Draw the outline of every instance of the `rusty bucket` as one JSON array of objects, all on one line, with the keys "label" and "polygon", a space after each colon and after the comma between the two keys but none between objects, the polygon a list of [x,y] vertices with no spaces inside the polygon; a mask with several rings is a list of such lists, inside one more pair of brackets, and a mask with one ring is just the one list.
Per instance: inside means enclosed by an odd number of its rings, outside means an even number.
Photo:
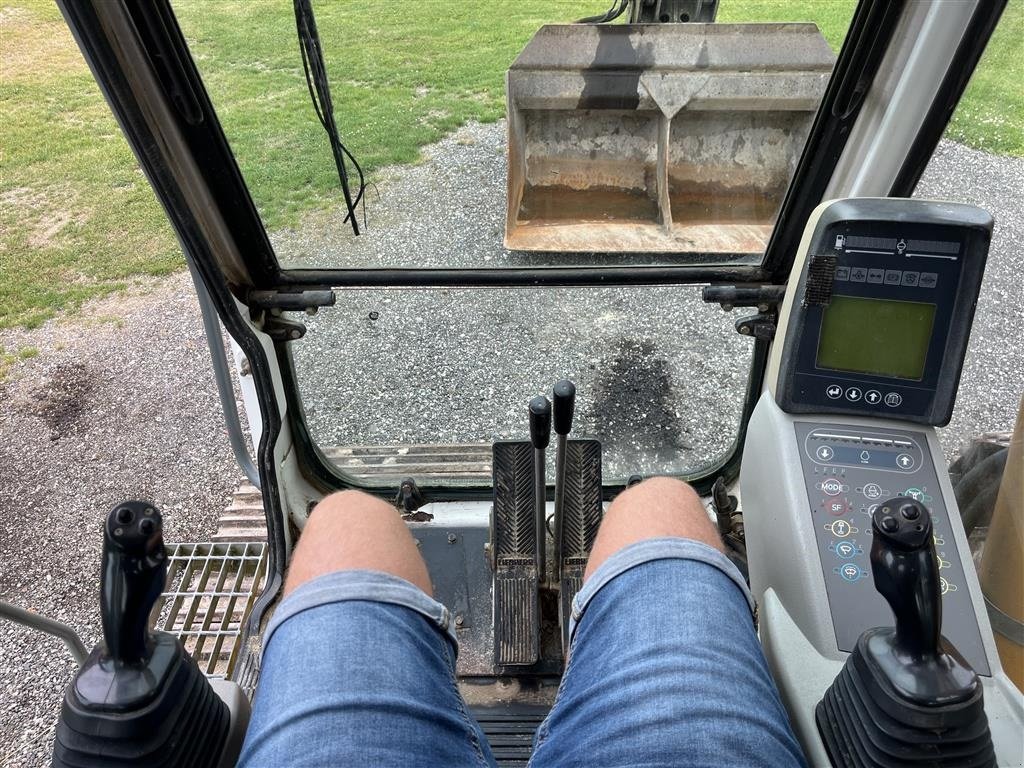
[{"label": "rusty bucket", "polygon": [[834,55],[815,24],[548,24],[537,32],[506,73],[509,145],[506,247],[515,250],[581,252],[680,252],[710,254],[760,253],[764,248],[834,64]]}]

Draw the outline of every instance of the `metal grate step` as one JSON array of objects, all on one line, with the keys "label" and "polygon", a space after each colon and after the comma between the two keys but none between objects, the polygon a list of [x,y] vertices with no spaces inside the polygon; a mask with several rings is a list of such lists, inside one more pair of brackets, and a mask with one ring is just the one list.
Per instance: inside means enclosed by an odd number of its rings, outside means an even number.
[{"label": "metal grate step", "polygon": [[239,639],[243,625],[255,599],[263,588],[267,577],[267,544],[263,542],[206,542],[167,544],[168,570],[166,586],[154,610],[157,616],[156,628],[177,636],[207,676],[229,678],[239,654]]},{"label": "metal grate step", "polygon": [[501,768],[521,768],[526,766],[532,752],[532,745],[534,734],[548,712],[546,707],[523,706],[493,707],[470,707],[470,711],[480,725],[490,745],[497,764]]}]

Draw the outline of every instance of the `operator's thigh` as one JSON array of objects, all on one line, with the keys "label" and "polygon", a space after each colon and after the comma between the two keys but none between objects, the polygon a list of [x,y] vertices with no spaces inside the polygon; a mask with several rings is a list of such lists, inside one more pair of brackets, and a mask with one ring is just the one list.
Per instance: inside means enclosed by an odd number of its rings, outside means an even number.
[{"label": "operator's thigh", "polygon": [[568,665],[554,708],[539,730],[532,766],[803,766],[803,759],[757,641],[747,592],[735,567],[717,550],[692,540],[664,538],[641,542],[613,555],[593,574],[579,594],[574,614],[577,618]]},{"label": "operator's thigh", "polygon": [[277,609],[284,614],[279,624],[274,616],[262,661],[261,674],[240,766],[356,766],[360,768],[419,765],[472,766],[494,765],[486,742],[466,709],[455,682],[455,646],[446,629],[449,614],[414,585],[388,574],[365,571],[345,571],[314,579],[293,591]]}]

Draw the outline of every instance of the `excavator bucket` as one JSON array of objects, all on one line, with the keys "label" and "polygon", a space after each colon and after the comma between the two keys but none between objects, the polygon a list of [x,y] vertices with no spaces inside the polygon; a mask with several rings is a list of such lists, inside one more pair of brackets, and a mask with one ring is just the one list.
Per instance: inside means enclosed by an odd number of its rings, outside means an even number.
[{"label": "excavator bucket", "polygon": [[684,24],[580,24],[543,26],[506,72],[509,145],[506,247],[514,250],[582,252],[682,252],[708,254],[762,253],[833,67],[834,55],[815,24],[749,24],[688,23]]}]

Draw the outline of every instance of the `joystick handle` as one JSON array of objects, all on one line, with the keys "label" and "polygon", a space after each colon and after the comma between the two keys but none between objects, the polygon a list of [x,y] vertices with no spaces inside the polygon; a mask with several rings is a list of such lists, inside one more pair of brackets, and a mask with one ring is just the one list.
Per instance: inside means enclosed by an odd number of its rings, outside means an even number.
[{"label": "joystick handle", "polygon": [[553,387],[553,408],[554,430],[557,435],[563,436],[569,434],[573,423],[576,389],[575,385],[570,380],[560,380]]},{"label": "joystick handle", "polygon": [[895,618],[895,653],[917,660],[939,654],[942,611],[940,582],[930,515],[923,505],[910,497],[895,497],[878,506],[872,517],[873,537],[870,557],[875,587],[889,603]]},{"label": "joystick handle", "polygon": [[116,663],[131,665],[145,662],[151,654],[153,642],[149,629],[149,617],[165,583],[167,567],[162,536],[162,519],[158,510],[151,504],[139,501],[129,501],[116,505],[108,515],[105,526],[101,579],[101,615],[107,656]]},{"label": "joystick handle", "polygon": [[550,440],[552,409],[550,401],[542,395],[534,398],[529,402],[529,423],[531,443],[535,449],[540,450],[547,448]]}]

